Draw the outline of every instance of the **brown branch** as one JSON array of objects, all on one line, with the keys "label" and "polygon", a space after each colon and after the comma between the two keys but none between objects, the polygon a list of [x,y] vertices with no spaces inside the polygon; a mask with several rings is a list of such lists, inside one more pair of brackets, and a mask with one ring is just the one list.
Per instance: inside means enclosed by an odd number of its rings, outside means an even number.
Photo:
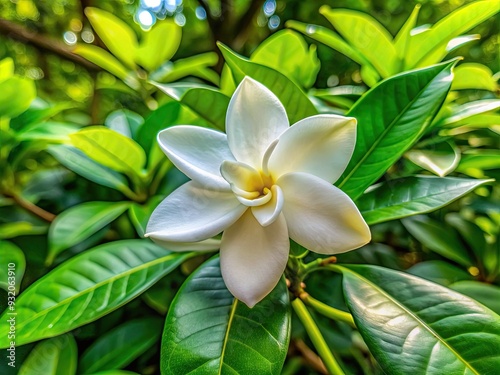
[{"label": "brown branch", "polygon": [[64,44],[64,43],[52,38],[39,34],[11,21],[0,19],[0,34],[4,35],[12,39],[20,41],[35,46],[35,47],[48,52],[53,53],[72,61],[90,70],[101,71],[101,68],[78,55],[72,52],[71,48]]},{"label": "brown branch", "polygon": [[294,341],[295,348],[300,352],[302,357],[306,363],[316,371],[321,374],[327,375],[328,372],[323,362],[319,356],[312,350],[300,339]]},{"label": "brown branch", "polygon": [[12,198],[16,204],[35,215],[48,222],[53,222],[56,216],[53,214],[32,203],[20,196],[16,194],[9,194],[8,196]]},{"label": "brown branch", "polygon": [[232,44],[233,48],[240,49],[244,44],[248,38],[249,33],[251,29],[252,22],[266,0],[255,0],[251,2],[249,7],[240,19],[236,28],[237,33]]}]

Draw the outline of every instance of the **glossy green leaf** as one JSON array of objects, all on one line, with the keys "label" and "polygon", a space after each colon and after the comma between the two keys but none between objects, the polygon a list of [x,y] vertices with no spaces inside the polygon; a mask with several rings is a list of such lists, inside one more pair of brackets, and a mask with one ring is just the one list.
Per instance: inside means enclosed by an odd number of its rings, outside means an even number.
[{"label": "glossy green leaf", "polygon": [[201,78],[216,85],[219,83],[219,77],[216,72],[207,67],[214,66],[218,61],[218,55],[214,52],[208,52],[202,54],[191,56],[181,59],[179,59],[174,62],[167,62],[160,67],[155,72],[151,73],[149,78],[154,81],[163,82],[172,82],[188,76],[193,76]]},{"label": "glossy green leaf", "polygon": [[[38,280],[19,296],[16,302],[17,322],[16,344],[21,345],[61,334],[93,321],[117,309],[133,299],[194,254],[190,253],[172,253],[146,240],[122,240],[108,243],[83,252],[60,265]],[[5,313],[0,318],[0,348],[6,348],[9,344],[7,337],[9,327]]]},{"label": "glossy green leaf", "polygon": [[483,304],[498,314],[500,314],[500,287],[493,285],[476,281],[460,281],[450,285],[449,287],[454,290],[460,293],[468,296],[474,299]]},{"label": "glossy green leaf", "polygon": [[408,177],[387,181],[377,185],[361,196],[356,202],[358,207],[367,223],[371,225],[382,222],[433,211],[446,205],[470,192],[480,186],[492,180],[476,180],[450,177],[446,178],[433,177],[429,176],[411,176]]},{"label": "glossy green leaf", "polygon": [[405,66],[404,62],[407,55],[408,50],[411,46],[411,32],[414,28],[417,20],[421,5],[420,4],[416,4],[411,14],[405,22],[399,31],[394,39],[394,47],[397,53],[399,61],[398,71],[403,71]]},{"label": "glossy green leaf", "polygon": [[17,76],[14,76],[1,82],[0,83],[0,91],[2,94],[0,97],[0,117],[16,117],[29,108],[30,104],[36,97],[36,89],[34,81],[29,79]]},{"label": "glossy green leaf", "polygon": [[461,157],[460,150],[455,146],[447,142],[442,142],[439,144],[435,145],[430,149],[413,149],[406,152],[405,155],[409,160],[420,167],[437,175],[443,177],[454,171],[459,163]]},{"label": "glossy green leaf", "polygon": [[426,247],[435,252],[466,267],[474,265],[469,254],[460,241],[456,232],[451,228],[445,226],[441,223],[426,216],[417,216],[403,219],[402,222],[406,229],[421,243]]},{"label": "glossy green leaf", "polygon": [[81,56],[104,69],[122,80],[126,80],[130,73],[128,69],[112,55],[108,52],[101,48],[93,45],[83,44],[78,44],[73,51],[76,54]]},{"label": "glossy green leaf", "polygon": [[48,147],[48,152],[62,164],[74,172],[88,179],[101,185],[109,187],[121,191],[125,188],[127,188],[127,182],[124,176],[112,170],[105,167],[89,158],[81,151],[73,147],[65,145],[57,145]]},{"label": "glossy green leaf", "polygon": [[358,197],[393,165],[407,149],[413,145],[424,133],[429,124],[440,108],[450,88],[453,76],[451,72],[456,60],[428,68],[405,73],[389,78],[367,92],[351,109],[346,115],[357,118],[358,122],[356,143],[353,155],[345,171],[337,183],[339,187],[354,199]]},{"label": "glossy green leaf", "polygon": [[91,126],[83,129],[76,133],[71,134],[70,138],[73,145],[82,151],[93,160],[101,164],[120,172],[136,174],[140,173],[145,164],[146,158],[144,150],[133,140],[117,132],[102,126]]},{"label": "glossy green leaf", "polygon": [[72,335],[67,334],[44,341],[36,345],[19,369],[19,375],[72,375],[76,374],[77,362],[77,345]]},{"label": "glossy green leaf", "polygon": [[382,77],[386,78],[396,73],[396,67],[398,59],[397,53],[392,41],[392,36],[380,23],[370,16],[364,13],[357,11],[345,9],[332,9],[328,6],[321,6],[320,12],[338,31],[347,42],[361,53],[379,73]]},{"label": "glossy green leaf", "polygon": [[161,374],[185,374],[189,373],[206,374],[280,374],[286,355],[289,341],[291,317],[288,292],[283,279],[273,292],[251,309],[233,297],[226,288],[220,272],[219,258],[214,258],[204,264],[188,278],[179,291],[169,310],[162,339]]},{"label": "glossy green leaf", "polygon": [[[452,114],[443,121],[444,125],[450,125],[454,126],[464,120],[472,116],[496,110],[500,108],[500,100],[494,99],[484,99],[482,100],[474,101],[458,106],[452,108]],[[494,123],[490,124],[494,126]]]},{"label": "glossy green leaf", "polygon": [[309,49],[304,39],[298,34],[290,30],[281,30],[271,36],[258,46],[251,56],[250,61],[270,67],[284,74],[302,87],[308,88],[312,86],[316,80],[320,67],[320,62],[317,57],[316,52],[316,47],[312,44]]},{"label": "glossy green leaf", "polygon": [[136,59],[138,64],[150,71],[152,71],[157,68],[163,63],[171,59],[177,51],[181,42],[182,32],[182,28],[175,23],[172,18],[157,22],[149,31],[145,32],[138,49]]},{"label": "glossy green leaf", "polygon": [[474,223],[463,218],[457,213],[449,213],[445,218],[446,222],[453,227],[459,232],[462,237],[473,251],[477,259],[480,263],[484,259],[486,251],[487,245],[485,237],[485,233],[481,229],[481,228]]},{"label": "glossy green leaf", "polygon": [[163,198],[162,196],[156,196],[152,197],[144,204],[134,203],[130,206],[129,212],[129,216],[137,232],[140,237],[144,237],[146,231],[146,227],[150,217],[155,208],[156,208]]},{"label": "glossy green leaf", "polygon": [[0,271],[0,289],[4,289],[6,291],[18,293],[20,289],[26,266],[26,260],[23,251],[17,246],[11,242],[5,241],[0,241],[0,259],[2,260],[0,263],[1,268]]},{"label": "glossy green leaf", "polygon": [[88,375],[141,375],[135,372],[120,370],[107,370],[109,371],[104,371],[96,373],[90,374]]},{"label": "glossy green leaf", "polygon": [[343,286],[347,304],[352,313],[357,326],[371,352],[386,373],[394,375],[432,375],[495,374],[500,366],[500,316],[471,299],[439,285],[404,273],[375,266],[358,265],[332,266],[343,274]]},{"label": "glossy green leaf", "polygon": [[476,63],[463,63],[455,68],[455,77],[452,84],[452,90],[475,89],[492,91],[493,92],[497,91],[499,87],[497,82],[493,77],[493,73],[487,66]]},{"label": "glossy green leaf", "polygon": [[363,55],[357,50],[344,41],[337,33],[327,28],[321,26],[303,23],[292,20],[286,22],[286,26],[302,33],[307,36],[332,48],[348,57],[362,66],[363,72],[363,79],[370,77],[374,77],[370,80],[363,81],[369,86],[372,86],[376,84],[380,78],[380,76],[377,71]]},{"label": "glossy green leaf", "polygon": [[112,112],[107,117],[105,121],[105,125],[109,128],[129,138],[135,139],[136,135],[144,122],[144,119],[138,114],[129,110],[124,109],[120,109]]},{"label": "glossy green leaf", "polygon": [[473,280],[473,277],[466,271],[445,261],[437,260],[431,260],[418,263],[405,271],[411,274],[439,284],[441,285],[448,286],[456,282],[464,280]]},{"label": "glossy green leaf", "polygon": [[46,121],[65,110],[73,107],[72,103],[68,103],[48,104],[44,103],[40,106],[35,106],[34,103],[41,99],[36,98],[32,103],[29,109],[22,113],[22,114],[11,120],[10,127],[17,130],[22,129],[34,124]]},{"label": "glossy green leaf", "polygon": [[429,54],[422,58],[422,59],[418,65],[418,67],[423,67],[431,65],[437,63],[441,61],[451,52],[455,50],[468,43],[479,40],[481,36],[478,34],[474,34],[472,35],[466,35],[457,37],[452,39],[445,45],[444,44],[437,48],[431,51]]},{"label": "glossy green leaf", "polygon": [[462,173],[469,174],[468,170],[472,169],[487,170],[496,169],[500,168],[500,150],[483,149],[478,150],[474,150],[473,152],[463,154],[461,161],[458,167],[457,166],[457,171]]},{"label": "glossy green leaf", "polygon": [[46,263],[51,264],[57,255],[64,250],[83,241],[113,221],[129,208],[130,204],[127,202],[86,202],[70,208],[57,215],[56,219],[51,223],[48,236],[49,248]]},{"label": "glossy green leaf", "polygon": [[85,10],[85,14],[89,20],[93,28],[111,52],[130,68],[135,68],[135,59],[138,47],[137,37],[132,29],[123,21],[111,13],[97,8],[87,7]]},{"label": "glossy green leaf", "polygon": [[317,114],[315,107],[305,93],[293,82],[284,75],[277,71],[268,67],[252,62],[245,58],[236,54],[227,47],[219,43],[218,45],[227,63],[231,69],[235,79],[239,83],[246,75],[262,83],[276,95],[285,108],[291,125],[304,118]]},{"label": "glossy green leaf", "polygon": [[131,320],[124,323],[101,336],[82,354],[79,364],[79,372],[86,374],[92,374],[100,371],[118,369],[126,366],[150,348],[160,338],[163,325],[163,320],[159,318],[140,318],[142,319]]},{"label": "glossy green leaf", "polygon": [[409,52],[407,61],[413,63],[411,67],[421,67],[424,59],[433,51],[437,49],[444,50],[450,40],[466,32],[491,17],[495,14],[500,11],[500,0],[483,0],[473,2],[459,8],[440,20],[429,30],[424,33],[416,34],[412,39],[412,47]]},{"label": "glossy green leaf", "polygon": [[20,141],[44,141],[56,143],[59,142],[65,142],[69,141],[69,135],[79,130],[79,127],[73,124],[55,122],[49,121],[51,122],[44,122],[32,125],[26,128],[24,128],[16,134],[16,138]]},{"label": "glossy green leaf", "polygon": [[167,85],[159,84],[155,84],[158,88],[166,94],[175,99],[205,120],[209,122],[215,128],[221,130],[225,130],[225,117],[230,98],[215,89],[202,87],[195,87],[187,89],[184,93],[180,94]]}]

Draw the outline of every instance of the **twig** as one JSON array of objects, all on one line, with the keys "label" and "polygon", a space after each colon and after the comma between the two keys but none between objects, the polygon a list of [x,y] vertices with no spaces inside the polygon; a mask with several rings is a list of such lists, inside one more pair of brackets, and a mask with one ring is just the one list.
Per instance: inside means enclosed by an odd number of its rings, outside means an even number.
[{"label": "twig", "polygon": [[52,222],[57,216],[53,214],[30,202],[19,195],[15,194],[9,194],[8,196],[10,197],[21,207],[35,215],[48,222]]}]

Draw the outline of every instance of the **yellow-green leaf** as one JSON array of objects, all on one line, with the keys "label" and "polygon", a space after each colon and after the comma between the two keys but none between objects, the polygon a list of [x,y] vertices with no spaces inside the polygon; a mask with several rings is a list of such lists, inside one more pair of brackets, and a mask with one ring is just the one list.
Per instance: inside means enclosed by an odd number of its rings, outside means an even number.
[{"label": "yellow-green leaf", "polygon": [[70,138],[73,145],[82,151],[88,156],[101,164],[120,172],[130,173],[131,172],[136,173],[140,172],[144,165],[146,160],[146,156],[144,150],[133,140],[117,132],[102,126],[94,126],[83,129],[76,133],[71,134]]}]

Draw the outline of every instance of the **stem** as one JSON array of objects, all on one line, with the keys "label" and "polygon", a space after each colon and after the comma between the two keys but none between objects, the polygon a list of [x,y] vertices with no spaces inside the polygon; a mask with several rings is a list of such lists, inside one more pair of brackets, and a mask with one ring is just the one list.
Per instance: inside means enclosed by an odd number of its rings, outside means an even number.
[{"label": "stem", "polygon": [[330,374],[335,375],[345,375],[345,374],[333,355],[323,337],[319,329],[301,299],[296,298],[292,303],[292,306],[305,328],[314,346],[318,352]]},{"label": "stem", "polygon": [[309,295],[308,293],[302,293],[299,298],[306,304],[310,306],[318,312],[326,317],[337,321],[341,321],[350,325],[351,327],[356,328],[354,320],[351,314],[347,312],[337,309],[317,300]]},{"label": "stem", "polygon": [[35,215],[48,222],[53,222],[56,216],[53,214],[30,202],[19,195],[15,194],[9,194],[18,205],[23,208]]}]

